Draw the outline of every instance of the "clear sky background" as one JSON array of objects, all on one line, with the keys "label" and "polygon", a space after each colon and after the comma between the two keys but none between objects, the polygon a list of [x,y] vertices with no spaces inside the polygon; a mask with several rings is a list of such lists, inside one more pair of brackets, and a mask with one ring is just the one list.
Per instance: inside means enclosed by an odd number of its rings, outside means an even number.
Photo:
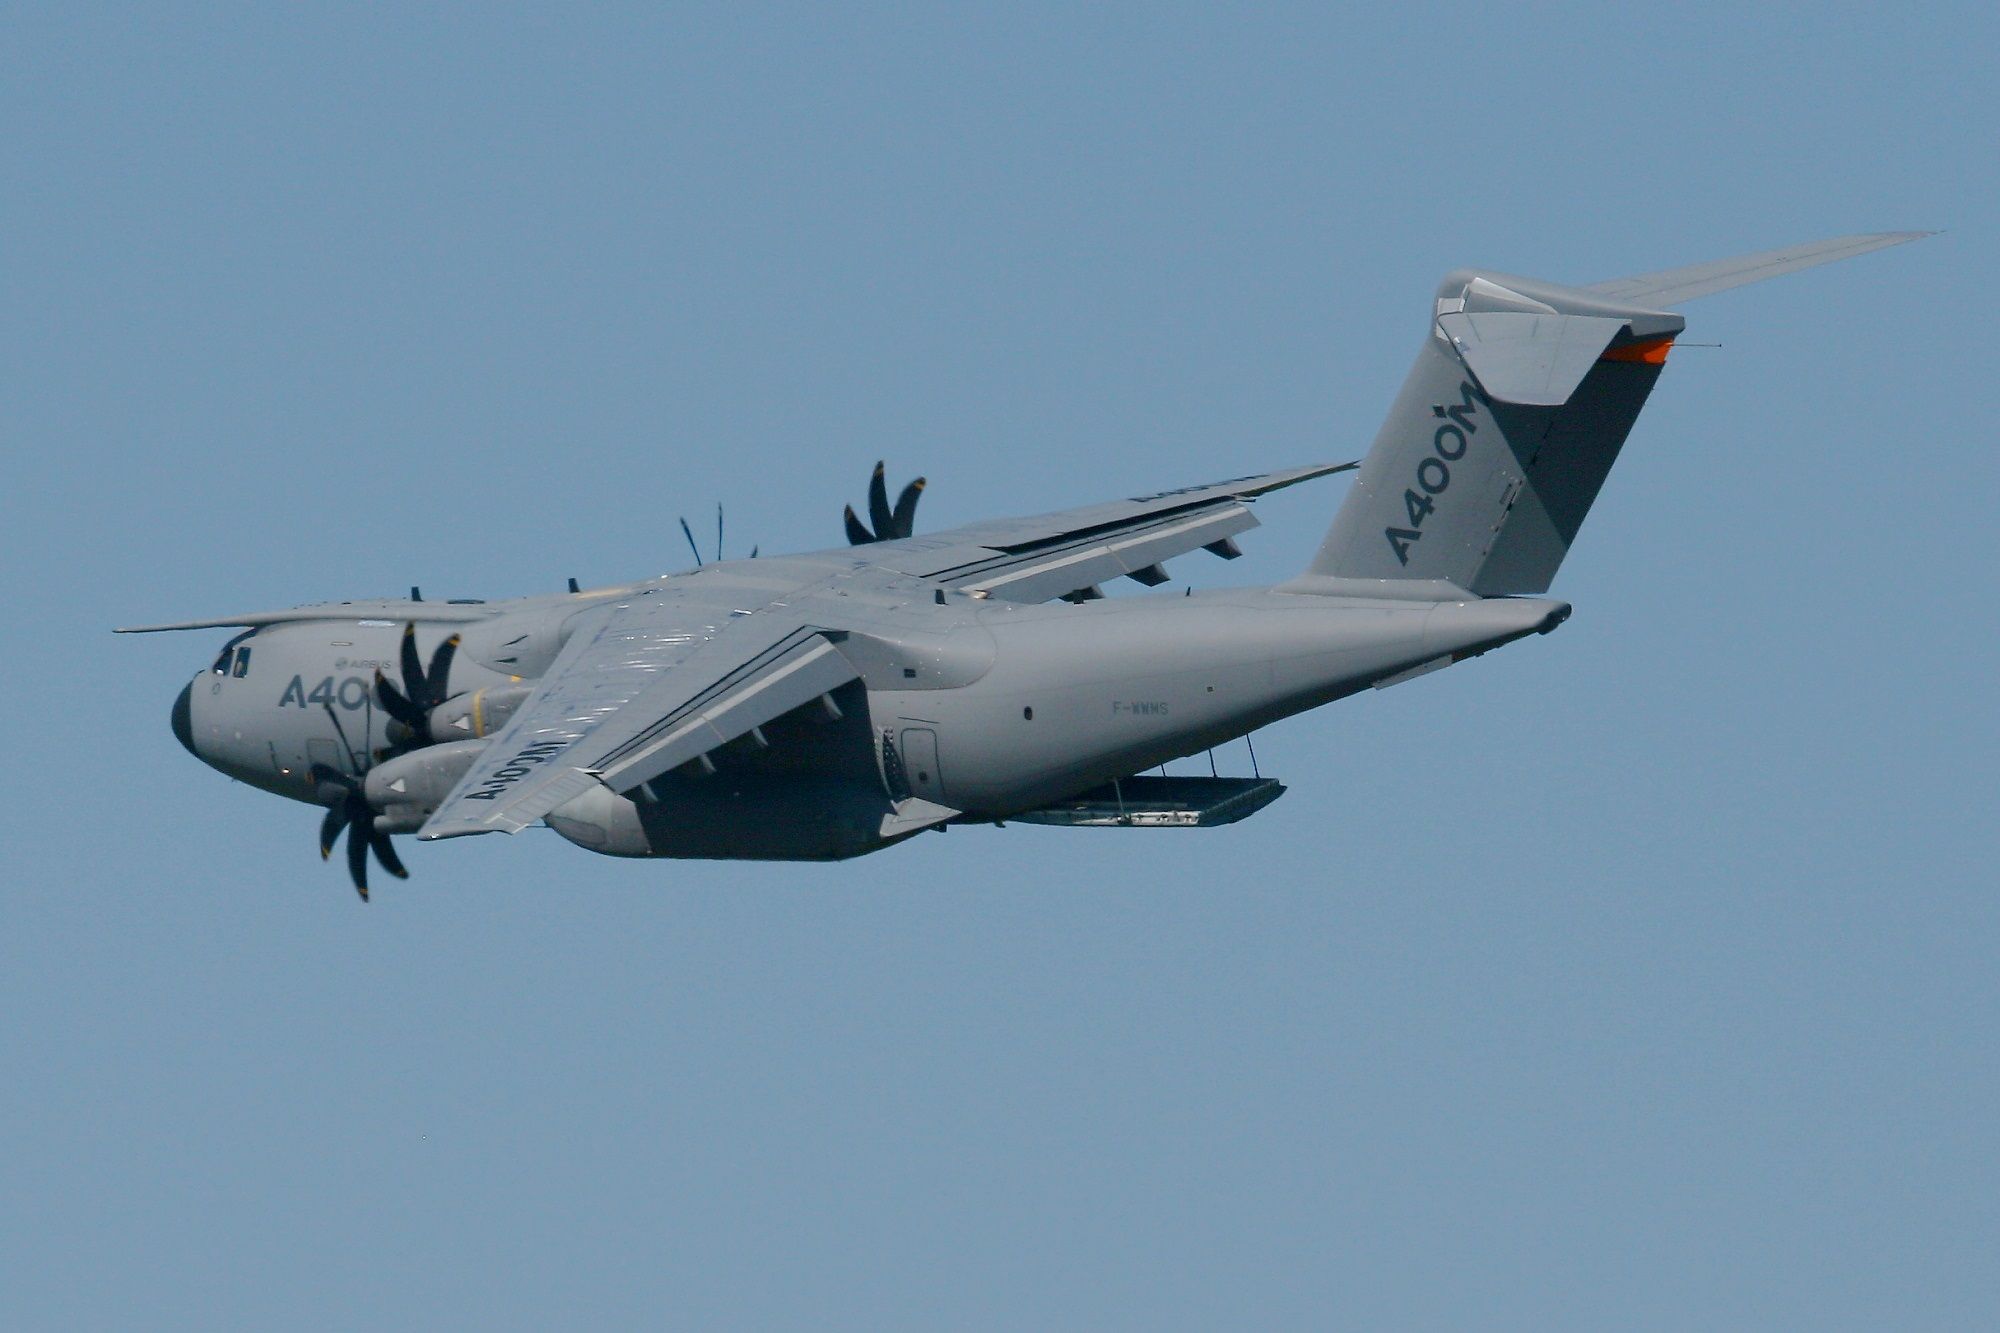
[{"label": "clear sky background", "polygon": [[[708,1325],[747,1327],[1968,1327],[2000,1303],[2000,911],[1994,874],[1996,465],[1992,346],[2000,29],[1992,8],[1696,5],[1234,10],[1145,6],[591,9],[8,6],[0,15],[0,548],[11,594],[0,882],[0,1323],[10,1328]],[[197,766],[168,734],[169,702],[223,635],[112,639],[110,626],[384,593],[495,596],[657,573],[686,563],[674,516],[727,504],[735,553],[832,545],[876,458],[931,479],[923,528],[1361,453],[1419,344],[1435,279],[1461,263],[1582,282],[1861,230],[1949,228],[1937,239],[1694,303],[1674,360],[1555,588],[1577,611],[1560,633],[1267,730],[1258,756],[1292,791],[1246,824],[1207,833],[961,829],[837,867],[607,861],[541,831],[406,849],[414,877],[365,908],[314,848],[316,816]],[[1198,586],[1274,581],[1302,568],[1340,498],[1340,478],[1271,498],[1241,562],[1177,561]]]}]

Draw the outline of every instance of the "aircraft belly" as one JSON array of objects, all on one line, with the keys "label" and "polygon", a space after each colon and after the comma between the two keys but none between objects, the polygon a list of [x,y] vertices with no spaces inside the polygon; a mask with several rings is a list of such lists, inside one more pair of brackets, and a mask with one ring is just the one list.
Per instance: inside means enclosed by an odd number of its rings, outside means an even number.
[{"label": "aircraft belly", "polygon": [[1524,602],[1419,604],[1253,593],[1233,597],[1128,599],[1124,605],[1096,603],[995,627],[999,651],[994,669],[972,687],[929,695],[923,701],[947,759],[951,805],[997,818],[1221,743],[1279,719],[1329,702],[1473,643],[1519,636],[1553,604]]}]

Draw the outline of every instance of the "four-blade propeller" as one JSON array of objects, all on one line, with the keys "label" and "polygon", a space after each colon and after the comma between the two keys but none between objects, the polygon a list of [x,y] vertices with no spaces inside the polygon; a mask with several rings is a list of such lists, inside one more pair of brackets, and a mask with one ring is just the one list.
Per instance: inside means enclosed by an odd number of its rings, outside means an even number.
[{"label": "four-blade propeller", "polygon": [[844,511],[846,533],[851,545],[857,545],[906,538],[912,535],[916,506],[927,482],[921,476],[904,487],[892,509],[887,497],[884,462],[877,462],[869,484],[868,505],[873,528],[863,524],[850,504]]}]

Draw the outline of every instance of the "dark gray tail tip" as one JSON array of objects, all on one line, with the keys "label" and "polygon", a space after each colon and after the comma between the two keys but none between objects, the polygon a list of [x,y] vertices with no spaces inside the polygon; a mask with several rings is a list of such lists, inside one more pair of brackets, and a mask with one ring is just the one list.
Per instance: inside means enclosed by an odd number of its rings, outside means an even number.
[{"label": "dark gray tail tip", "polygon": [[174,736],[190,754],[199,756],[194,744],[191,726],[191,696],[192,682],[188,682],[177,697],[171,711],[171,725]]},{"label": "dark gray tail tip", "polygon": [[1572,613],[1572,607],[1566,603],[1561,603],[1551,609],[1535,628],[1536,633],[1545,635],[1553,631],[1565,622]]}]

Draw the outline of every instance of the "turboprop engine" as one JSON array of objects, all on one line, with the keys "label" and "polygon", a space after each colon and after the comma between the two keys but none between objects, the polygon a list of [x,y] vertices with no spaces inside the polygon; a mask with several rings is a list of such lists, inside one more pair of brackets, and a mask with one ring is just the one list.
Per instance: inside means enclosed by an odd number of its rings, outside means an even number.
[{"label": "turboprop engine", "polygon": [[430,710],[427,716],[428,735],[440,742],[453,742],[490,737],[502,728],[532,692],[533,686],[525,682],[475,690],[453,696]]},{"label": "turboprop engine", "polygon": [[430,745],[381,762],[367,772],[361,790],[374,816],[374,828],[383,833],[414,833],[442,803],[488,742],[476,739]]},{"label": "turboprop engine", "polygon": [[878,780],[816,774],[733,774],[671,773],[626,796],[596,786],[545,817],[547,826],[572,843],[601,854],[624,857],[835,860],[862,854],[883,844],[882,823],[890,807]]}]

